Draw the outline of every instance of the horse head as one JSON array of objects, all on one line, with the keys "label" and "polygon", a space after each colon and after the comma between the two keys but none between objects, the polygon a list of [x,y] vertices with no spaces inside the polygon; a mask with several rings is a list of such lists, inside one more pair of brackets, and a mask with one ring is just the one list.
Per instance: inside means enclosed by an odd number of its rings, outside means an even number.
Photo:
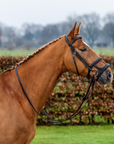
[{"label": "horse head", "polygon": [[66,37],[66,50],[64,58],[64,63],[68,71],[75,73],[82,76],[90,78],[94,75],[99,84],[104,85],[104,84],[108,84],[112,82],[113,76],[111,69],[107,63],[92,50],[91,47],[84,42],[81,37],[79,37],[80,32],[81,22],[78,27],[76,27],[77,23],[76,22],[73,28],[70,32]]}]

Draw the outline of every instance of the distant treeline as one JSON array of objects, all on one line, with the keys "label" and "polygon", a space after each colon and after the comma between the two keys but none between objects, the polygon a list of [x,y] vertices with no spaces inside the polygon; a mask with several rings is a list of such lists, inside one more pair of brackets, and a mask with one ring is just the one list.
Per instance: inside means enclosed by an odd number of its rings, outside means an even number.
[{"label": "distant treeline", "polygon": [[80,34],[83,38],[84,41],[88,43],[91,47],[95,46],[100,47],[108,47],[106,46],[114,47],[114,13],[112,13],[106,14],[104,18],[100,18],[98,14],[94,13],[90,13],[92,14],[87,14],[79,16],[77,15],[69,16],[66,21],[60,23],[54,24],[49,24],[45,26],[43,26],[39,24],[31,24],[27,23],[23,24],[21,28],[19,29],[14,27],[10,27],[6,25],[2,24],[2,22],[0,22],[0,48],[4,49],[5,48],[9,49],[22,48],[30,49],[31,48],[37,48],[57,38],[62,35],[67,34],[68,34],[74,25],[77,20],[78,24],[80,22],[82,23],[81,28],[81,34]]}]

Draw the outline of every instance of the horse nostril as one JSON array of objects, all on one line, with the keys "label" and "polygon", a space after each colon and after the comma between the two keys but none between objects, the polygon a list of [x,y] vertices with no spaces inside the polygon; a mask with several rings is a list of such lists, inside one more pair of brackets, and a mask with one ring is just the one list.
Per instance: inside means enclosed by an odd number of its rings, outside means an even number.
[{"label": "horse nostril", "polygon": [[107,77],[109,80],[112,79],[112,73],[109,71],[108,70]]}]

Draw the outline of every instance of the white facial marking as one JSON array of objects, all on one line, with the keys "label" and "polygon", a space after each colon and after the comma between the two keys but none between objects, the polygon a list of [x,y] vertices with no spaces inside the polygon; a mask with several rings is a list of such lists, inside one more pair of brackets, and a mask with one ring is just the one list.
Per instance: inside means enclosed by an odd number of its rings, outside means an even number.
[{"label": "white facial marking", "polygon": [[90,47],[90,46],[83,41],[84,44]]}]

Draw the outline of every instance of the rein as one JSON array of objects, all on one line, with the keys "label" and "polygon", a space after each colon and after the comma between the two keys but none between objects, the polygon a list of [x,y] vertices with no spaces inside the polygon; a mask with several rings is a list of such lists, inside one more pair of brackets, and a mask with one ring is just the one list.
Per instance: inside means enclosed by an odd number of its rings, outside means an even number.
[{"label": "rein", "polygon": [[[50,122],[57,123],[61,123],[71,119],[78,115],[85,106],[89,100],[92,94],[94,88],[95,80],[94,81],[95,75],[93,75],[91,80],[87,91],[85,96],[84,96],[80,105],[78,108],[71,116],[64,120],[56,120],[50,117],[43,109],[41,111],[50,119],[45,118],[39,113],[37,111],[31,102],[31,101],[28,96],[20,80],[17,69],[17,66],[15,66],[15,69],[18,80],[23,92],[30,104],[34,110],[39,116],[45,120],[49,121]],[[75,57],[76,55],[81,62],[82,60],[82,62],[88,69],[88,73],[87,77],[89,80],[89,75],[91,70],[92,72],[92,68],[93,66],[97,68],[100,72],[96,77],[97,77],[97,81],[98,79],[105,70],[108,66],[109,68],[109,64],[107,62],[105,66],[101,68],[96,65],[102,58],[103,57],[100,57],[96,60],[89,66],[74,48],[72,45],[73,43],[79,39],[82,39],[82,37],[78,37],[70,43],[68,39],[67,40],[67,36],[65,36],[66,40],[66,41],[70,47],[71,49],[73,59],[78,76],[79,74],[79,73],[76,63],[74,56],[75,53]],[[88,97],[87,99],[87,96],[88,94],[90,89],[91,87],[91,91]],[[85,103],[83,106],[84,101]]]}]

